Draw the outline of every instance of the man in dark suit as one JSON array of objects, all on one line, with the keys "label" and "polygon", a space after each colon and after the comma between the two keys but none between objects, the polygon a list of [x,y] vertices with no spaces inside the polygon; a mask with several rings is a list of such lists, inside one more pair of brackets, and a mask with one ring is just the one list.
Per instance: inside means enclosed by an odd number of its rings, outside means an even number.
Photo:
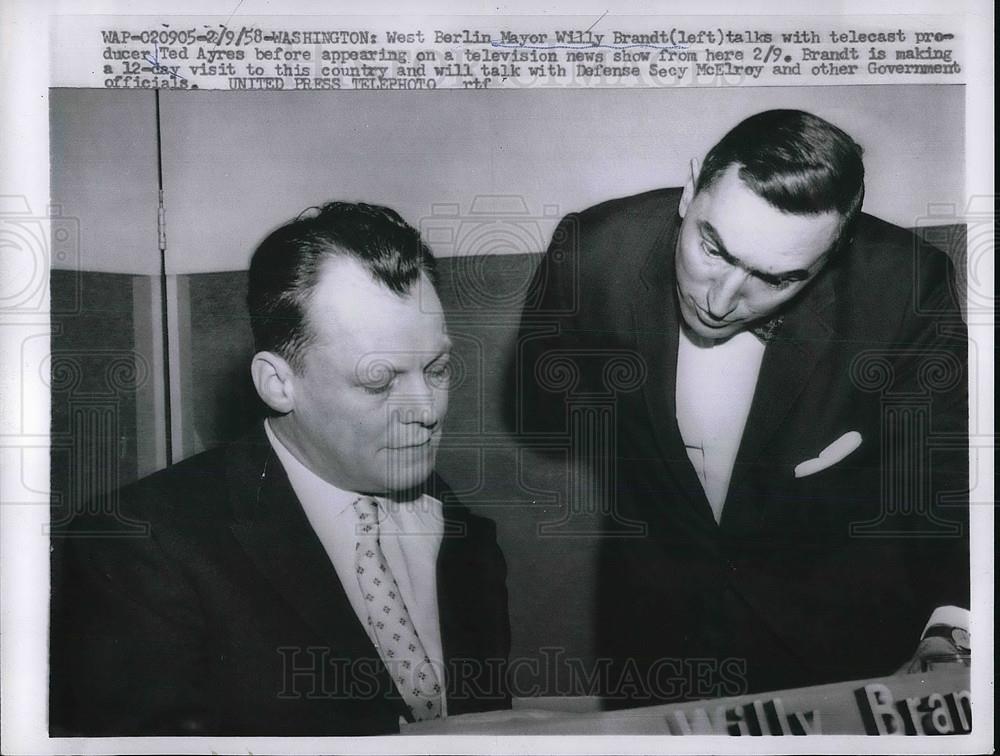
[{"label": "man in dark suit", "polygon": [[333,202],[277,229],[257,248],[250,267],[248,300],[255,343],[251,375],[270,416],[247,437],[224,448],[203,453],[125,488],[112,511],[76,518],[54,584],[51,637],[50,732],[54,735],[354,735],[398,732],[400,723],[509,706],[504,674],[510,639],[504,564],[492,522],[469,513],[432,472],[448,400],[450,342],[434,284],[434,260],[418,233],[389,208]]},{"label": "man in dark suit", "polygon": [[[951,291],[952,269],[945,255],[920,246],[910,233],[861,212],[864,172],[860,147],[843,130],[800,111],[768,111],[743,121],[692,167],[687,186],[613,200],[565,218],[556,231],[525,307],[519,353],[521,429],[567,434],[577,450],[591,451],[604,519],[598,591],[598,658],[611,661],[601,685],[611,707],[703,698],[891,674],[912,656],[963,652],[968,636],[920,639],[926,625],[961,626],[968,603],[966,334]],[[570,408],[613,396],[610,434],[568,419]]]}]

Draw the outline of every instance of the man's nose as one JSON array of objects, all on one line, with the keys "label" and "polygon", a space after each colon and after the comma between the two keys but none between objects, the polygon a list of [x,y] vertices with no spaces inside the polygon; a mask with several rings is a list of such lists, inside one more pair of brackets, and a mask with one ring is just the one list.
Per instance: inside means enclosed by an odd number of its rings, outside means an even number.
[{"label": "man's nose", "polygon": [[406,396],[401,398],[398,414],[400,421],[405,424],[418,424],[432,428],[438,424],[443,404],[440,392],[426,381],[415,381],[411,391]]},{"label": "man's nose", "polygon": [[707,303],[709,315],[718,320],[724,320],[736,309],[740,298],[743,286],[750,274],[742,269],[734,267],[715,280],[708,293]]},{"label": "man's nose", "polygon": [[428,401],[414,402],[408,402],[398,408],[398,416],[401,423],[406,424],[418,424],[430,428],[434,428],[440,420],[440,416],[433,398]]}]

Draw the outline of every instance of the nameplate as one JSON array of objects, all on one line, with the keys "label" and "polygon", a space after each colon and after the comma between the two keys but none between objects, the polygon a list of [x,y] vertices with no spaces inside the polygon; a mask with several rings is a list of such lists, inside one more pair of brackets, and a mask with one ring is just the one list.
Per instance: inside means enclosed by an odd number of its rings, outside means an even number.
[{"label": "nameplate", "polygon": [[972,728],[969,668],[958,666],[928,673],[877,678],[734,697],[612,711],[579,713],[576,699],[566,699],[566,711],[552,711],[552,699],[547,699],[545,709],[531,708],[531,699],[520,699],[515,710],[462,715],[438,721],[407,725],[403,734],[506,734],[510,735],[585,734],[788,736],[835,734],[908,735],[968,734]]}]

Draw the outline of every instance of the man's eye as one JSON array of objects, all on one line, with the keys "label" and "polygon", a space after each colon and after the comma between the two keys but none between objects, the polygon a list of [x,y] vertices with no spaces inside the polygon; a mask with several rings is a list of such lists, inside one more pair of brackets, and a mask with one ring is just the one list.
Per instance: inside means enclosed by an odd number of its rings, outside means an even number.
[{"label": "man's eye", "polygon": [[372,385],[362,385],[363,390],[367,393],[373,395],[378,395],[386,393],[391,389],[393,381],[388,381],[388,382]]},{"label": "man's eye", "polygon": [[721,255],[718,249],[705,241],[702,241],[701,244],[702,249],[710,256],[718,258],[722,256]]},{"label": "man's eye", "polygon": [[788,288],[793,282],[792,280],[788,279],[778,280],[766,281],[767,285],[771,288],[777,290],[783,290]]},{"label": "man's eye", "polygon": [[426,374],[428,382],[432,387],[441,387],[445,385],[450,381],[451,375],[451,367],[450,362],[445,361],[433,364],[426,369]]}]

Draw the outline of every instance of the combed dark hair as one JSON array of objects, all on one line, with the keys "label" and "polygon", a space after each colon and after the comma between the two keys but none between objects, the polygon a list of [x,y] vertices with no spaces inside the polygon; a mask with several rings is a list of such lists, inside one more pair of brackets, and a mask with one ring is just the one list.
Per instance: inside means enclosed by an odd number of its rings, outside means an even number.
[{"label": "combed dark hair", "polygon": [[400,296],[406,295],[424,273],[435,283],[435,259],[417,231],[390,208],[360,203],[331,202],[317,208],[310,208],[269,234],[255,250],[250,264],[247,301],[256,351],[272,351],[280,355],[296,369],[302,368],[302,352],[313,336],[306,316],[308,303],[326,262],[331,258],[344,257],[358,261],[379,282]]},{"label": "combed dark hair", "polygon": [[819,117],[803,111],[778,109],[766,111],[747,118],[732,129],[708,152],[700,171],[696,188],[697,192],[707,189],[732,165],[738,165],[740,179],[759,196],[781,211],[796,214],[816,214],[836,210],[843,218],[837,248],[847,239],[862,205],[864,194],[864,170],[861,147],[844,131]]}]

